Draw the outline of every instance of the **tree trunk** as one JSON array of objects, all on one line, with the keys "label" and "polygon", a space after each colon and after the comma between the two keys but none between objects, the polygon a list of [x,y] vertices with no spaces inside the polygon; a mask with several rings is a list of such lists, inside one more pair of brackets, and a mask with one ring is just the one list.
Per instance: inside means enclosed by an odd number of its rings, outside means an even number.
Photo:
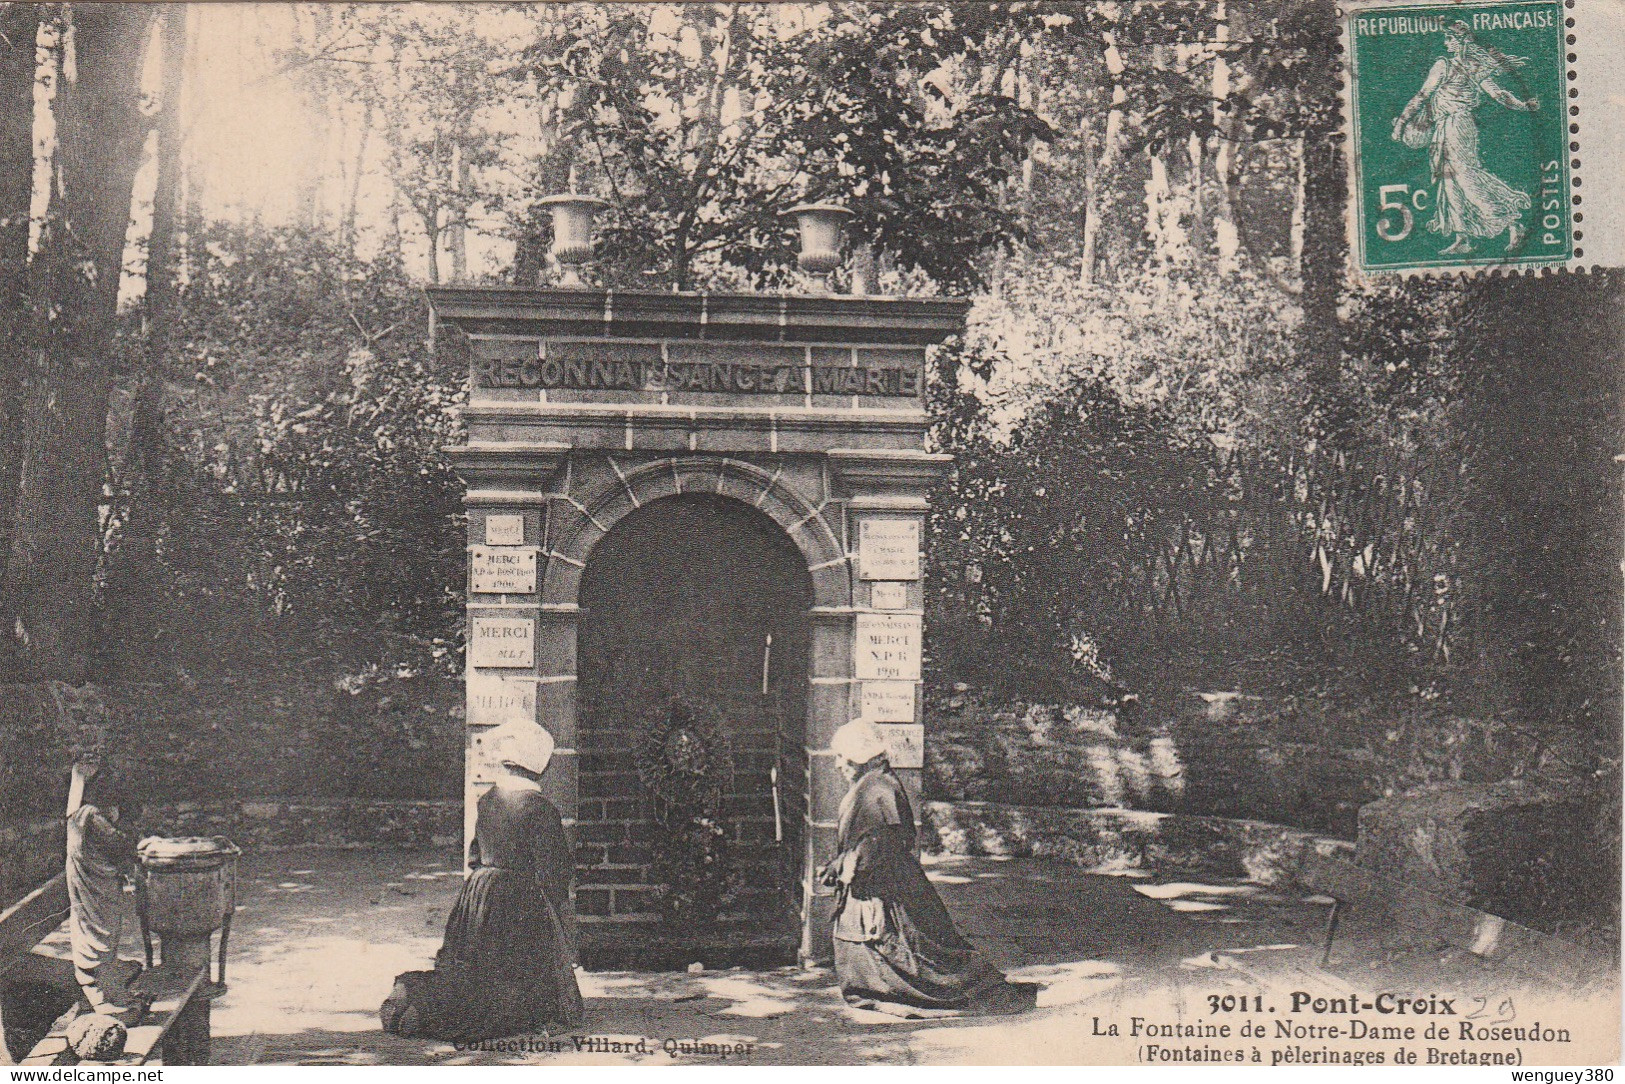
[{"label": "tree trunk", "polygon": [[1192,200],[1191,221],[1189,236],[1195,264],[1205,263],[1213,254],[1213,229],[1208,217],[1205,187],[1205,172],[1207,168],[1207,157],[1202,139],[1193,133],[1187,141],[1188,174]]},{"label": "tree trunk", "polygon": [[[317,226],[331,130],[330,101],[316,99],[308,113],[310,127],[306,134],[304,151],[295,162],[297,180],[294,186],[294,221],[296,229],[306,236],[313,235]],[[311,40],[317,42],[329,40],[332,34],[333,13],[328,4],[301,5],[312,19]]]},{"label": "tree trunk", "polygon": [[[1235,208],[1231,204],[1230,196],[1234,181],[1235,123],[1231,118],[1232,111],[1221,109],[1218,104],[1227,102],[1232,92],[1230,66],[1222,53],[1213,62],[1211,92],[1215,105],[1211,116],[1216,131],[1212,165],[1215,184],[1215,205],[1213,215],[1213,230],[1218,248],[1216,253],[1221,269],[1233,270],[1237,237],[1234,225]],[[1220,0],[1215,9],[1215,41],[1229,43],[1231,36],[1230,13],[1225,0]]]},{"label": "tree trunk", "polygon": [[106,457],[105,433],[112,372],[112,336],[134,179],[145,139],[139,106],[142,50],[153,9],[137,4],[75,5],[70,11],[74,79],[62,81],[57,95],[60,220],[46,222],[37,256],[39,292],[34,307],[33,391],[7,579],[0,600],[0,619],[25,679],[82,681],[87,671],[95,616],[95,582],[101,546],[100,513]]},{"label": "tree trunk", "polygon": [[135,426],[138,435],[146,435],[148,442],[137,444],[138,460],[144,468],[150,466],[161,435],[157,409],[162,387],[162,366],[172,335],[178,297],[175,255],[179,201],[182,186],[180,153],[182,140],[180,108],[184,84],[187,41],[186,8],[181,3],[164,4],[161,26],[162,49],[160,102],[162,111],[157,122],[156,175],[152,220],[145,271],[146,285],[145,306],[148,319],[147,366],[137,398]]},{"label": "tree trunk", "polygon": [[177,258],[177,219],[182,185],[180,152],[182,140],[180,108],[184,85],[187,33],[185,5],[165,4],[160,17],[161,53],[160,113],[157,121],[156,176],[145,272],[146,337],[143,368],[136,387],[132,414],[127,494],[128,508],[123,548],[129,565],[130,581],[143,590],[150,584],[154,553],[155,510],[149,507],[153,476],[161,467],[164,433],[162,405],[168,352],[172,340],[178,300]]},{"label": "tree trunk", "polygon": [[1109,282],[1117,280],[1120,268],[1135,265],[1143,258],[1144,232],[1149,221],[1143,187],[1150,173],[1150,156],[1141,153],[1125,157],[1122,143],[1123,131],[1131,109],[1121,77],[1127,63],[1114,38],[1106,34],[1101,42],[1110,100],[1099,158],[1094,169],[1096,180],[1093,211],[1096,225],[1087,240],[1090,254],[1087,282]]},{"label": "tree trunk", "polygon": [[31,202],[33,190],[33,137],[34,91],[39,10],[34,4],[14,3],[0,11],[0,157],[0,580],[3,584],[12,529],[23,446],[22,436],[25,303]]},{"label": "tree trunk", "polygon": [[1304,238],[1301,300],[1303,313],[1299,336],[1308,382],[1309,400],[1319,432],[1330,437],[1354,435],[1346,431],[1350,422],[1340,389],[1342,377],[1342,329],[1338,313],[1346,254],[1343,208],[1345,196],[1343,156],[1339,145],[1326,139],[1304,140]]},{"label": "tree trunk", "polygon": [[370,101],[365,107],[345,205],[343,213],[340,234],[341,251],[346,258],[354,259],[356,255],[357,225],[357,212],[360,185],[373,126],[374,112]]},{"label": "tree trunk", "polygon": [[1334,447],[1349,448],[1337,438],[1355,438],[1348,398],[1342,391],[1344,331],[1339,317],[1347,255],[1347,241],[1344,218],[1347,195],[1344,154],[1338,139],[1339,112],[1334,89],[1337,85],[1336,44],[1340,32],[1330,4],[1314,7],[1315,23],[1307,38],[1315,49],[1316,62],[1300,75],[1319,121],[1307,129],[1301,142],[1303,221],[1301,321],[1298,337],[1299,355],[1307,378],[1310,429],[1330,439]]},{"label": "tree trunk", "polygon": [[0,10],[0,316],[10,316],[20,310],[27,271],[28,244],[34,165],[33,143],[34,85],[36,73],[36,40],[39,23],[38,8],[34,4],[13,3]]},{"label": "tree trunk", "polygon": [[466,218],[468,209],[465,190],[466,180],[461,144],[453,142],[451,163],[453,191],[458,194],[458,204],[451,209],[447,232],[448,247],[451,260],[451,276],[454,283],[466,282],[467,278]]},{"label": "tree trunk", "polygon": [[1082,154],[1084,174],[1084,194],[1080,249],[1079,273],[1080,284],[1087,287],[1093,284],[1094,278],[1100,212],[1098,190],[1098,165],[1093,145],[1093,133],[1089,130],[1089,119],[1086,115],[1082,143]]},{"label": "tree trunk", "polygon": [[439,266],[439,250],[443,230],[440,220],[440,208],[438,203],[432,201],[420,214],[427,242],[427,276],[431,285],[439,285],[441,281]]},{"label": "tree trunk", "polygon": [[[207,261],[206,234],[202,209],[204,192],[204,172],[200,167],[182,170],[180,176],[182,186],[180,219],[181,231],[177,249],[178,268],[182,280],[191,281],[200,274]],[[196,49],[189,49],[184,61],[183,87],[193,88],[194,97],[200,84],[200,58]],[[184,5],[187,16],[187,33],[189,39],[198,34],[198,4]]]}]

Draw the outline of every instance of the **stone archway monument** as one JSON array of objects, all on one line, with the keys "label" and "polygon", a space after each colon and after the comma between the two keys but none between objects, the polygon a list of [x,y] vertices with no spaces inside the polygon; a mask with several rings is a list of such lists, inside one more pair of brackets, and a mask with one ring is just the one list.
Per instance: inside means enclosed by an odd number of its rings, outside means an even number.
[{"label": "stone archway monument", "polygon": [[[599,707],[674,688],[666,672],[681,673],[685,698],[704,703],[713,690],[731,764],[724,820],[730,843],[780,849],[792,950],[806,961],[829,957],[829,896],[814,874],[832,855],[843,783],[827,745],[837,726],[864,714],[887,731],[898,773],[917,797],[924,747],[920,699],[923,595],[921,550],[928,492],[952,457],[925,451],[924,370],[926,348],[964,329],[965,301],[899,298],[452,287],[428,291],[439,325],[466,339],[473,368],[465,445],[449,449],[465,483],[469,528],[466,809],[494,777],[480,744],[490,727],[518,719],[547,727],[558,747],[543,784],[577,838],[578,909],[587,960],[607,958],[657,925],[660,866],[649,845],[648,742],[630,708],[611,727]],[[654,618],[615,621],[583,610],[583,582],[601,542],[614,535],[604,551],[677,600],[743,596],[767,600],[691,637],[671,634]],[[659,651],[615,653],[585,629],[616,629],[619,639],[665,636]],[[761,656],[761,711],[790,716],[755,722],[743,663]],[[614,599],[619,567],[601,563],[588,578],[591,599]],[[706,558],[667,559],[669,554],[703,552],[710,521],[731,523]],[[662,529],[684,531],[682,548],[663,541]],[[584,668],[599,691],[583,702]],[[765,642],[779,628],[780,658]],[[728,905],[749,909],[749,892]]]}]

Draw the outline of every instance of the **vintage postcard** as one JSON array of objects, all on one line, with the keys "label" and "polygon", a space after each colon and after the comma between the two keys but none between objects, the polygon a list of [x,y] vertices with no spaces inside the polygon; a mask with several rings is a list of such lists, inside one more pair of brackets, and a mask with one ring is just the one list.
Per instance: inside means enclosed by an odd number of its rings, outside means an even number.
[{"label": "vintage postcard", "polygon": [[1621,1057],[1622,367],[1625,315],[1625,9],[1615,0],[829,3],[0,3],[0,1072],[15,1081],[211,1066],[530,1066],[1039,1065],[1313,1073],[1329,1066],[1447,1068],[1501,1081],[1609,1081]]}]

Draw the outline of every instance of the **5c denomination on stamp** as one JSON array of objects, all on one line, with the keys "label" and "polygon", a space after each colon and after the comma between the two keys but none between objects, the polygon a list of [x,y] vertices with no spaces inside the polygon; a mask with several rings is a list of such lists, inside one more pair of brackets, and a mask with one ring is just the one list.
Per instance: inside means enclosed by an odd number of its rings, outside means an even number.
[{"label": "5c denomination on stamp", "polygon": [[1571,160],[1566,102],[1564,9],[1560,0],[1522,0],[1518,2],[1349,5],[1346,9],[1351,178],[1351,249],[1356,272],[1421,271],[1563,264],[1573,256]]}]

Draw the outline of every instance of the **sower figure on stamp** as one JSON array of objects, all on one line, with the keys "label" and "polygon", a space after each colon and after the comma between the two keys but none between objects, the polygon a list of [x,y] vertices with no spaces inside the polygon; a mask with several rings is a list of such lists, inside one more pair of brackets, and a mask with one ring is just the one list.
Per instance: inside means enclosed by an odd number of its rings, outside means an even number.
[{"label": "sower figure on stamp", "polygon": [[1521,99],[1496,83],[1496,77],[1523,67],[1527,61],[1478,44],[1466,23],[1457,20],[1443,32],[1448,56],[1435,61],[1422,87],[1393,123],[1393,139],[1412,147],[1429,146],[1431,171],[1435,184],[1435,211],[1426,228],[1455,238],[1441,253],[1452,256],[1472,251],[1472,238],[1490,238],[1506,231],[1509,250],[1516,250],[1527,231],[1521,220],[1532,205],[1530,194],[1518,191],[1484,168],[1479,151],[1479,130],[1473,114],[1482,92],[1509,109],[1532,112],[1538,108],[1538,98]]},{"label": "sower figure on stamp", "polygon": [[66,845],[66,880],[70,903],[69,932],[76,978],[94,1012],[132,1022],[139,1009],[126,987],[133,968],[117,959],[123,931],[134,926],[133,895],[124,891],[135,865],[134,839],[120,828],[123,782],[114,770],[82,761],[75,765],[67,810]]},{"label": "sower figure on stamp", "polygon": [[821,872],[822,883],[837,888],[834,927],[834,963],[844,998],[849,1004],[909,1018],[964,1013],[1018,1013],[1034,1007],[1038,986],[1011,982],[961,937],[919,862],[913,812],[907,794],[889,765],[882,736],[869,721],[855,721],[837,730],[830,744],[851,787],[840,807],[836,857]]},{"label": "sower figure on stamp", "polygon": [[469,852],[470,873],[452,908],[434,971],[403,973],[380,1011],[384,1029],[403,1036],[467,1042],[575,1026],[583,1017],[583,1003],[575,975],[575,922],[569,895],[574,871],[574,852],[556,807],[541,793],[539,781],[551,758],[555,742],[544,728],[528,723],[500,727],[488,739],[502,770],[496,785],[479,799],[474,839]]}]

